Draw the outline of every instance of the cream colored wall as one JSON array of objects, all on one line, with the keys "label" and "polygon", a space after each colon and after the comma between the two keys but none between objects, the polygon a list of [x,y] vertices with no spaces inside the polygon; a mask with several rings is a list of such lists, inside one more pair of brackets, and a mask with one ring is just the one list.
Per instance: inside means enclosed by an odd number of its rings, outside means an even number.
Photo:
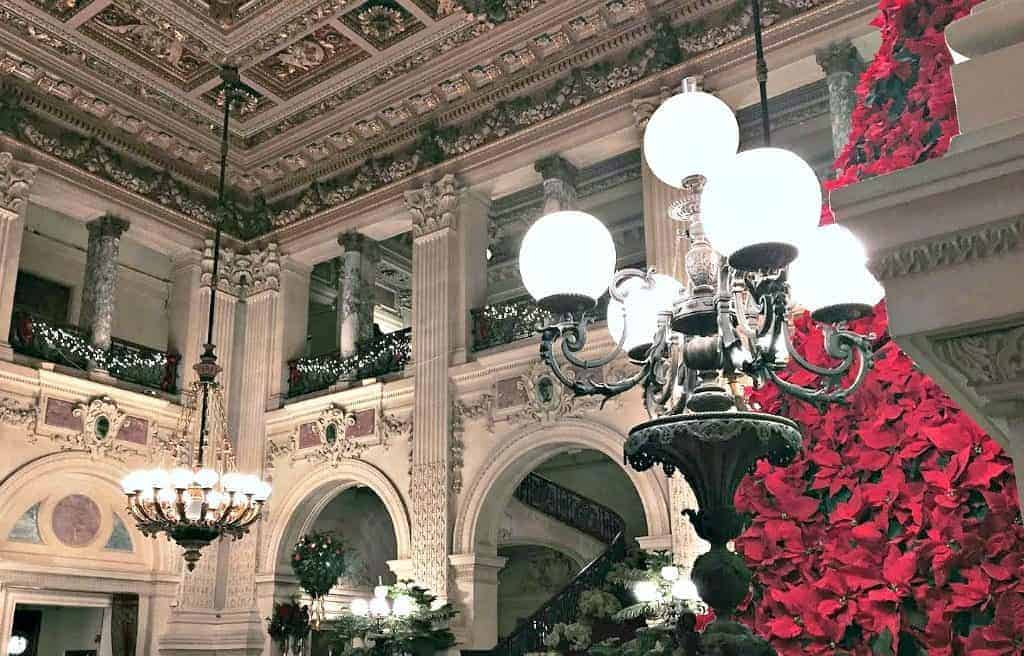
[{"label": "cream colored wall", "polygon": [[[117,302],[114,319],[113,336],[161,350],[168,346],[168,302],[170,294],[171,258],[133,241],[130,227],[121,239],[119,259]],[[79,315],[86,259],[88,236],[85,224],[31,203],[28,208],[19,269],[71,288],[71,305],[68,323],[76,323]]]}]

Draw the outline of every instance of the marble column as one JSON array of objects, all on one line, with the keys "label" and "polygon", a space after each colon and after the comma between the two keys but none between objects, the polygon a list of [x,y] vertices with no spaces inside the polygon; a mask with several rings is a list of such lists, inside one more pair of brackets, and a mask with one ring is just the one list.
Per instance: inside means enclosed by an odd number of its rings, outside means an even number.
[{"label": "marble column", "polygon": [[576,167],[560,156],[551,156],[537,161],[534,167],[537,172],[541,174],[544,197],[543,215],[576,208],[578,196],[576,186],[578,173]]},{"label": "marble column", "polygon": [[379,248],[376,241],[357,232],[348,232],[337,239],[344,252],[336,261],[338,286],[337,311],[339,349],[342,357],[348,357],[357,353],[358,347],[373,338],[373,313],[375,302],[375,285],[377,262],[379,258]]},{"label": "marble column", "polygon": [[37,174],[37,167],[15,160],[11,153],[0,151],[0,359],[10,360],[14,356],[9,341],[9,336],[25,221],[25,213],[29,200],[30,191]]},{"label": "marble column", "polygon": [[461,465],[453,450],[451,415],[453,397],[449,377],[449,365],[465,360],[468,349],[470,308],[481,302],[486,293],[487,206],[485,201],[468,190],[460,190],[453,175],[447,175],[440,180],[404,195],[413,220],[412,291],[413,331],[414,413],[416,419],[412,444],[410,495],[412,502],[413,570],[416,580],[444,599],[449,595],[448,557],[450,552],[452,503],[461,479],[454,470]]},{"label": "marble column", "polygon": [[849,40],[832,43],[815,53],[817,62],[825,73],[829,94],[830,113],[834,155],[837,157],[845,147],[848,139],[852,115],[856,102],[856,87],[864,65],[857,50]]},{"label": "marble column", "polygon": [[[669,217],[669,210],[673,204],[684,200],[684,192],[664,183],[653,174],[646,162],[642,157],[641,171],[646,259],[646,266],[655,268],[658,272],[673,276],[685,284],[686,276],[683,264],[689,246],[683,231],[685,226]],[[633,102],[634,118],[642,139],[643,133],[650,118],[663,101],[669,97],[669,90],[663,89],[662,95],[638,99]]]},{"label": "marble column", "polygon": [[108,215],[87,223],[88,233],[88,243],[85,272],[81,300],[81,307],[79,324],[93,346],[106,351],[111,347],[112,329],[116,300],[120,238],[129,226],[127,221]]}]

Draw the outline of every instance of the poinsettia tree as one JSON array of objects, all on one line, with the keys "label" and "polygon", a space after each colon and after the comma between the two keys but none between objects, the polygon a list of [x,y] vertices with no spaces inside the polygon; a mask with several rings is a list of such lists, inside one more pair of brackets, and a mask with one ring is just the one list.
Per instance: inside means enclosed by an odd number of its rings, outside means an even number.
[{"label": "poinsettia tree", "polygon": [[[885,307],[880,305],[874,318],[862,321],[857,330],[876,333],[879,360],[859,391],[844,406],[834,406],[822,413],[805,403],[785,397],[770,385],[753,393],[751,401],[763,410],[783,414],[800,422],[805,434],[805,452],[786,468],[760,463],[755,476],[748,477],[737,494],[737,508],[753,513],[752,525],[736,544],[755,572],[755,587],[745,617],[783,656],[813,654],[931,655],[972,654],[978,656],[1024,654],[1024,534],[1010,459],[886,335]],[[943,155],[957,129],[944,27],[967,12],[979,0],[882,0],[874,24],[881,29],[882,45],[859,83],[849,142],[835,163],[837,177],[826,185],[832,189]],[[818,362],[826,361],[821,332],[806,316],[796,319],[795,345]],[[794,381],[809,383],[796,368],[788,374]],[[822,222],[833,220],[826,208]]]}]

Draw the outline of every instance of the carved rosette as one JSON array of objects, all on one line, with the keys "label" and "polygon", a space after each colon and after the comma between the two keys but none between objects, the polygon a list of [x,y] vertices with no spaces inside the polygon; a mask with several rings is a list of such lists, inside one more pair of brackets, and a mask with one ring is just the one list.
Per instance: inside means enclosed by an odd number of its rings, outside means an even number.
[{"label": "carved rosette", "polygon": [[423,237],[445,228],[455,229],[457,225],[457,212],[460,190],[454,175],[448,174],[435,183],[428,183],[418,190],[405,192],[405,202],[412,215],[414,238]]},{"label": "carved rosette", "polygon": [[23,212],[29,200],[30,191],[36,177],[38,170],[35,166],[15,160],[13,154],[6,152],[0,152],[0,211],[13,215],[18,215]]}]

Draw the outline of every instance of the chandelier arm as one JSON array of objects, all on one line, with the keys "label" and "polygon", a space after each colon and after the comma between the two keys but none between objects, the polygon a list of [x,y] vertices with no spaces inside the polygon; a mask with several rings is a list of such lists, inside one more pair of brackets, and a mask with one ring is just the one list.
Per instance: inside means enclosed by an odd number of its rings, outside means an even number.
[{"label": "chandelier arm", "polygon": [[[823,410],[827,404],[840,403],[860,387],[868,372],[873,366],[874,357],[869,348],[865,351],[862,344],[853,344],[856,351],[860,353],[857,372],[853,380],[845,387],[830,391],[830,386],[826,384],[814,390],[800,386],[782,379],[775,371],[770,368],[765,369],[767,376],[782,390],[790,395],[808,402]],[[835,379],[835,375],[829,377]]]},{"label": "chandelier arm", "polygon": [[168,519],[158,498],[156,490],[154,487],[154,499],[153,506],[154,514],[150,514],[145,507],[145,503],[140,504],[142,510],[148,521],[161,521],[166,522]]},{"label": "chandelier arm", "polygon": [[[826,351],[831,357],[842,360],[839,364],[833,367],[824,367],[813,364],[803,357],[792,342],[790,328],[784,323],[781,331],[785,338],[785,344],[791,358],[802,368],[816,375],[823,377],[832,377],[845,375],[851,367],[854,359],[854,350],[851,345],[859,350],[858,343],[862,338],[848,331],[838,331],[847,338],[835,344],[830,334],[826,336]],[[865,352],[870,351],[870,347]]]},{"label": "chandelier arm", "polygon": [[627,331],[624,324],[623,332],[616,346],[610,353],[603,357],[595,360],[585,360],[578,358],[573,354],[580,352],[585,348],[587,341],[587,326],[592,322],[591,318],[583,317],[578,324],[571,325],[564,329],[559,328],[558,336],[562,337],[562,352],[567,361],[577,367],[588,369],[601,367],[611,362],[621,354],[627,337]]},{"label": "chandelier arm", "polygon": [[621,303],[625,303],[625,295],[618,290],[619,286],[628,279],[637,277],[643,279],[645,289],[650,289],[654,284],[653,276],[655,269],[651,267],[646,270],[632,268],[622,269],[614,274],[608,290],[611,297]]}]

